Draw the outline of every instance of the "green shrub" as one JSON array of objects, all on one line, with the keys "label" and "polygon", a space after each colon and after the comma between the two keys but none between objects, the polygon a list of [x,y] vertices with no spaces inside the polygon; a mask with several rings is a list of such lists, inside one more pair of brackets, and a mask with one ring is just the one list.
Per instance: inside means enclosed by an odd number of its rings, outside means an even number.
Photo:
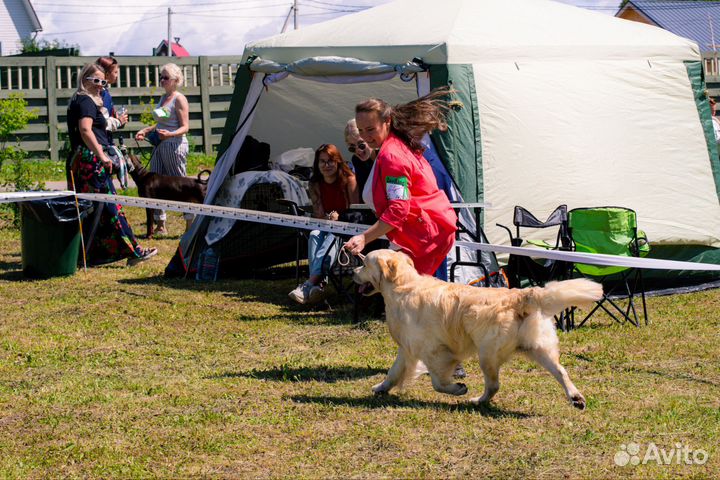
[{"label": "green shrub", "polygon": [[[9,167],[9,179],[4,182],[3,186],[12,186],[14,190],[21,191],[44,188],[44,183],[33,181],[31,170],[26,161],[27,152],[20,147],[19,139],[15,137],[16,132],[25,128],[30,121],[36,119],[38,115],[35,109],[30,110],[26,101],[21,94],[12,94],[6,99],[0,100],[0,168],[6,163]],[[15,225],[19,224],[19,212],[16,203],[11,203],[8,208],[12,211]],[[16,145],[8,145],[13,139]]]}]

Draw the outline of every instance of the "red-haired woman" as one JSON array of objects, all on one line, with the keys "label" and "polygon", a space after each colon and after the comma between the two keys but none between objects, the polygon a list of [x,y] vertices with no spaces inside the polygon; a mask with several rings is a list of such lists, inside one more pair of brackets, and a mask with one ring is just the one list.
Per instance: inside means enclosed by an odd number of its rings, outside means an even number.
[{"label": "red-haired woman", "polygon": [[[313,166],[313,173],[310,180],[310,195],[313,206],[313,217],[337,221],[343,212],[348,209],[350,204],[358,203],[359,197],[355,175],[352,172],[335,145],[326,144],[321,146],[316,150]],[[310,276],[307,281],[295,288],[289,295],[292,299],[302,304],[316,303],[322,298],[323,290],[323,259],[330,259],[336,254],[335,237],[331,233],[315,230],[310,233],[308,244],[308,256]]]},{"label": "red-haired woman", "polygon": [[450,108],[443,99],[449,93],[447,89],[440,89],[408,103],[392,107],[382,100],[373,98],[356,105],[356,119],[359,135],[372,149],[380,149],[361,196],[366,204],[370,205],[376,213],[379,220],[362,234],[352,237],[344,246],[353,254],[361,253],[367,243],[385,235],[412,258],[418,273],[432,275],[443,262],[454,243],[457,217],[445,193],[439,189],[432,168],[423,156],[424,147],[421,142],[424,135],[436,129],[447,130],[446,115]]}]

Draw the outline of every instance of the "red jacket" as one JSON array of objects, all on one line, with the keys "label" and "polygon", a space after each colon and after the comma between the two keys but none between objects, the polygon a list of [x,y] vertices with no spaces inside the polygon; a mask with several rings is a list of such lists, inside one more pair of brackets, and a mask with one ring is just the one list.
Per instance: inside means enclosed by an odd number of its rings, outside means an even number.
[{"label": "red jacket", "polygon": [[398,137],[391,133],[382,146],[376,160],[372,184],[373,202],[379,219],[395,228],[386,235],[390,240],[411,256],[419,273],[433,274],[453,246],[457,221],[457,217],[445,193],[438,188],[436,179],[429,164],[422,155],[413,153]]}]

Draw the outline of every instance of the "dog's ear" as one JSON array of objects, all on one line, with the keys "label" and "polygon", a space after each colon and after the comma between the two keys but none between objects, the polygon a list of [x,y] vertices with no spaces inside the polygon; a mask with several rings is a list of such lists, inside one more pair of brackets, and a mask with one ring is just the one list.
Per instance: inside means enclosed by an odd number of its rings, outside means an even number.
[{"label": "dog's ear", "polygon": [[394,256],[387,259],[382,258],[378,259],[378,265],[380,269],[382,278],[388,281],[393,282],[397,279],[399,273],[400,265],[400,261],[398,257]]}]

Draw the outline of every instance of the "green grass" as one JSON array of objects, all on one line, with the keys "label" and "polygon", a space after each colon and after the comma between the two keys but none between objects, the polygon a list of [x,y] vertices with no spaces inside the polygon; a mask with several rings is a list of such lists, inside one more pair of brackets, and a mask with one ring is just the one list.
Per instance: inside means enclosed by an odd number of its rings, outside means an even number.
[{"label": "green grass", "polygon": [[[354,327],[348,309],[314,310],[293,304],[287,297],[295,279],[224,281],[210,284],[164,279],[162,273],[177,244],[177,236],[145,242],[160,249],[159,257],[133,268],[115,264],[68,277],[37,281],[22,279],[19,232],[6,227],[0,233],[0,478],[91,477],[133,478],[137,477],[432,478],[472,477],[613,478],[719,477],[720,392],[719,291],[649,299],[651,326],[642,328],[615,325],[601,317],[581,329],[560,336],[562,360],[573,380],[589,401],[584,413],[567,405],[560,388],[547,372],[519,357],[503,367],[501,389],[490,406],[471,409],[459,398],[434,393],[426,376],[405,391],[386,397],[373,397],[369,388],[381,380],[396,351],[383,323],[372,318]],[[677,442],[709,453],[706,465],[645,465],[617,467],[612,458],[630,441],[671,450]],[[469,361],[467,385],[475,396],[483,387],[477,362]],[[127,207],[132,225],[142,232],[144,211]],[[182,219],[172,214],[171,230],[178,233]]]}]

